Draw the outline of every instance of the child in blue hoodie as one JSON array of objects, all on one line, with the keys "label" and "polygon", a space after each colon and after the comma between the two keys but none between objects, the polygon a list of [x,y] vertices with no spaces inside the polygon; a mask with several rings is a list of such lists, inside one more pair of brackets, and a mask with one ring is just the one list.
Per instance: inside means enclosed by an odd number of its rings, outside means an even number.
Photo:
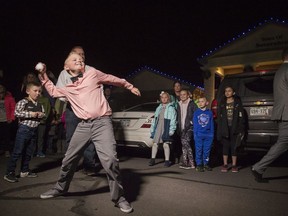
[{"label": "child in blue hoodie", "polygon": [[196,171],[200,172],[207,171],[212,171],[208,164],[209,162],[210,151],[211,149],[214,135],[214,131],[213,114],[211,110],[207,109],[208,102],[206,98],[205,97],[201,97],[198,102],[198,106],[199,108],[195,111],[193,116],[194,130],[195,149],[196,163],[197,164]]}]

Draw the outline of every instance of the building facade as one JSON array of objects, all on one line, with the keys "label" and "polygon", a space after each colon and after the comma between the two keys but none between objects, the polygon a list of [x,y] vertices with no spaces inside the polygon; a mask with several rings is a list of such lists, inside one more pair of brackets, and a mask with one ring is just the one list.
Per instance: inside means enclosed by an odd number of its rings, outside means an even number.
[{"label": "building facade", "polygon": [[248,31],[239,35],[213,51],[207,53],[197,60],[201,64],[201,68],[206,77],[204,80],[204,84],[205,94],[210,102],[215,98],[215,83],[218,77],[221,80],[225,75],[230,74],[242,73],[248,71],[276,70],[282,63],[282,56],[281,56],[283,49],[288,47],[288,22],[272,19],[266,20],[256,26],[252,30],[248,28]]},{"label": "building facade", "polygon": [[158,71],[150,67],[145,66],[136,70],[127,76],[125,79],[130,82],[138,88],[140,89],[141,93],[141,97],[131,96],[131,93],[126,90],[122,88],[117,88],[113,89],[113,93],[117,98],[121,98],[122,104],[126,104],[124,108],[141,103],[150,102],[154,102],[158,100],[160,95],[161,91],[166,91],[172,94],[173,90],[173,85],[175,81],[181,82],[183,89],[187,89],[193,94],[193,98],[197,98],[204,94],[204,89],[201,87],[195,85],[189,81],[185,80],[179,78],[174,75],[172,75]]}]

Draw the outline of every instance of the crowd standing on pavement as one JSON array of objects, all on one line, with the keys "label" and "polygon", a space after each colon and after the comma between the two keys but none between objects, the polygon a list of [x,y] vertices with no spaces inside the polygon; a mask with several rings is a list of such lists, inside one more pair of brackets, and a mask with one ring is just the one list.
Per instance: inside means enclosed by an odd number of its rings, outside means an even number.
[{"label": "crowd standing on pavement", "polygon": [[[99,119],[105,121],[104,131],[95,131],[101,137],[106,139],[109,131],[113,134],[111,119],[112,107],[117,106],[117,102],[111,94],[111,85],[120,85],[130,90],[133,94],[140,95],[139,90],[126,81],[113,76],[105,74],[85,64],[85,56],[84,49],[80,46],[74,46],[65,62],[64,68],[57,79],[51,71],[44,69],[38,78],[34,72],[27,73],[24,77],[19,90],[16,94],[21,97],[14,97],[10,90],[6,89],[2,71],[0,86],[0,155],[4,154],[8,159],[7,168],[3,179],[9,182],[18,182],[19,178],[30,177],[37,177],[37,173],[32,172],[29,168],[29,162],[33,156],[43,158],[48,154],[65,153],[58,181],[52,189],[40,195],[44,199],[59,196],[67,192],[75,170],[82,155],[84,155],[83,166],[84,173],[90,174],[95,172],[95,167],[102,165],[108,176],[112,200],[122,211],[127,213],[133,210],[132,206],[125,200],[123,188],[119,179],[119,165],[116,156],[115,141],[113,136],[109,141],[109,145],[103,149],[100,142],[96,140],[95,134],[88,134],[87,127],[98,124]],[[222,156],[223,164],[220,171],[226,174],[230,169],[234,173],[238,173],[237,155],[245,129],[244,109],[240,98],[231,86],[226,86],[223,96],[218,106],[218,118],[214,125],[213,114],[209,108],[206,97],[202,96],[194,101],[190,89],[183,89],[180,81],[175,81],[173,85],[173,93],[160,92],[160,104],[155,111],[155,116],[150,129],[153,142],[149,166],[155,166],[159,146],[161,145],[164,153],[164,167],[169,167],[174,164],[179,164],[179,168],[188,170],[196,168],[197,172],[212,171],[210,164],[210,154],[213,143],[215,130],[215,137],[222,145]],[[288,51],[284,49],[283,56],[284,63],[275,75],[274,94],[275,101],[272,118],[279,122],[279,139],[262,159],[252,167],[251,171],[257,182],[265,182],[262,176],[270,163],[287,150],[287,141],[286,136],[287,122],[283,107],[288,102],[281,97],[286,95],[281,86],[287,86],[287,73]],[[95,78],[97,85],[97,93],[101,99],[101,103],[106,103],[104,110],[92,111],[91,115],[84,115],[75,101],[75,95],[69,93],[68,89],[75,89],[84,84],[85,76],[88,87]],[[16,176],[16,163],[21,158],[20,174]],[[94,73],[106,78],[99,80],[90,75]],[[13,138],[13,123],[17,125],[17,130]],[[79,139],[84,135],[88,137],[85,141]],[[231,166],[229,166],[229,156],[231,156]],[[89,136],[93,142],[88,142]],[[103,151],[108,154],[103,156]],[[46,87],[42,88],[40,83]],[[62,140],[66,140],[65,145]]]}]

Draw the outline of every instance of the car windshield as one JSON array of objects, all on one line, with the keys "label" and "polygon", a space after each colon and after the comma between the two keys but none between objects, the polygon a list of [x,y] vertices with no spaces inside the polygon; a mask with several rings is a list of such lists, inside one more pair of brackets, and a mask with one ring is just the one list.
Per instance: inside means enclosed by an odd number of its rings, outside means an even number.
[{"label": "car windshield", "polygon": [[124,111],[130,111],[128,112],[132,111],[135,112],[135,111],[139,112],[144,111],[155,111],[157,107],[160,104],[156,103],[149,103],[145,104],[141,104],[130,108]]},{"label": "car windshield", "polygon": [[250,96],[257,95],[272,95],[273,93],[273,76],[268,76],[259,78],[244,79],[243,82],[244,82],[243,85],[245,85],[245,94],[243,95],[247,96],[252,95]]},{"label": "car windshield", "polygon": [[235,89],[237,94],[241,97],[264,96],[272,96],[273,94],[273,75],[266,75],[268,76],[264,76],[258,77],[260,76],[244,77],[232,77],[225,80],[224,78],[223,82],[222,89],[219,89],[222,94],[224,93],[224,90],[226,86],[230,86],[234,88]]}]

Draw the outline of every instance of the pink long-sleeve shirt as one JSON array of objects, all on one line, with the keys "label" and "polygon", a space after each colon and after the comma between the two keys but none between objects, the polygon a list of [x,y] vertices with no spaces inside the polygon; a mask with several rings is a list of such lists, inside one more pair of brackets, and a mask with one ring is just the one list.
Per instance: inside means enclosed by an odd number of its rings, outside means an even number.
[{"label": "pink long-sleeve shirt", "polygon": [[69,84],[62,88],[57,88],[49,79],[45,79],[41,80],[47,91],[52,97],[63,97],[65,96],[70,103],[73,110],[76,116],[81,119],[94,119],[98,117],[110,115],[113,113],[103,93],[103,89],[101,84],[108,84],[116,86],[120,86],[130,90],[133,88],[133,85],[128,82],[124,79],[121,79],[115,76],[108,74],[106,74],[92,67],[83,73],[83,77],[80,77],[76,82]]}]

